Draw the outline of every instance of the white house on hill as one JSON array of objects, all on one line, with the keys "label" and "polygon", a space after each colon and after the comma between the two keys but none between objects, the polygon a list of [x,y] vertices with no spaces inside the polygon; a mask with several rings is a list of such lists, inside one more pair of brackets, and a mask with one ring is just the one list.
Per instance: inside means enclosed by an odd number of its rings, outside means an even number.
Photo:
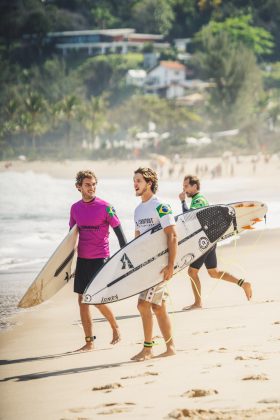
[{"label": "white house on hill", "polygon": [[156,93],[160,95],[170,99],[182,96],[184,95],[184,83],[186,76],[186,69],[185,65],[175,61],[160,61],[160,63],[149,71],[148,71],[146,80],[145,89],[146,93]]}]

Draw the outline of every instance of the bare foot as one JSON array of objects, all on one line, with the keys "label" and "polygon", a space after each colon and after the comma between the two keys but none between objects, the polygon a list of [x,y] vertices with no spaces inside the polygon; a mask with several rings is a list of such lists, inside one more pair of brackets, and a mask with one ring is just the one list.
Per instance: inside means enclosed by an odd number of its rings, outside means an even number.
[{"label": "bare foot", "polygon": [[136,361],[141,361],[148,360],[154,357],[151,348],[143,348],[140,352],[131,358],[131,360]]},{"label": "bare foot", "polygon": [[94,344],[91,342],[86,343],[83,347],[82,347],[74,351],[77,352],[86,352],[93,351],[94,349]]},{"label": "bare foot", "polygon": [[113,333],[112,342],[111,340],[110,344],[114,344],[113,345],[117,343],[121,340],[121,336],[120,334],[119,327],[115,327],[117,328],[113,328]]},{"label": "bare foot", "polygon": [[202,305],[201,304],[197,304],[195,303],[193,304],[185,307],[184,306],[182,310],[186,311],[188,310],[201,309],[202,307]]},{"label": "bare foot", "polygon": [[248,300],[250,300],[252,297],[252,291],[251,284],[248,282],[244,282],[242,286],[243,289]]},{"label": "bare foot", "polygon": [[174,346],[170,346],[164,353],[162,353],[155,357],[155,358],[166,357],[176,355],[175,347]]}]

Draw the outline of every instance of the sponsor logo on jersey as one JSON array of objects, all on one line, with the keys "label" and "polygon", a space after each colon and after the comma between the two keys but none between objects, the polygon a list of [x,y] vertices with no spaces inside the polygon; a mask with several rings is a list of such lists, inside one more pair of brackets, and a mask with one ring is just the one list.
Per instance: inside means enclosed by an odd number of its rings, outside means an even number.
[{"label": "sponsor logo on jersey", "polygon": [[197,208],[199,207],[203,207],[207,205],[206,201],[205,200],[201,198],[198,198],[193,201],[193,205]]},{"label": "sponsor logo on jersey", "polygon": [[113,206],[108,206],[106,209],[106,210],[110,217],[111,215],[111,217],[115,216],[116,212]]},{"label": "sponsor logo on jersey", "polygon": [[172,214],[172,210],[170,206],[171,205],[165,204],[160,204],[156,209],[160,218],[166,215],[171,214]]}]

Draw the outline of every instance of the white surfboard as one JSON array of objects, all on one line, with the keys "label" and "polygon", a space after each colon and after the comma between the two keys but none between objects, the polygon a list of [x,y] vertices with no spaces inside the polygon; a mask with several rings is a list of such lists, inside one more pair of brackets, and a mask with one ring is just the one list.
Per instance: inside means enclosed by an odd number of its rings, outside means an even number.
[{"label": "white surfboard", "polygon": [[[84,303],[93,304],[99,304],[113,302],[127,298],[156,285],[162,281],[161,271],[168,263],[168,252],[165,234],[160,224],[140,235],[130,242],[111,257],[104,265],[96,275],[85,291],[83,298]],[[235,213],[232,207],[224,205],[216,205],[190,211],[178,216],[176,222],[178,241],[178,250],[174,273],[175,274],[187,266],[209,250],[230,227],[233,223]]]},{"label": "white surfboard", "polygon": [[57,293],[71,278],[76,266],[76,248],[78,237],[78,229],[76,224],[70,231],[52,255],[19,302],[18,307],[23,308],[31,307],[39,304],[47,300]]},{"label": "white surfboard", "polygon": [[222,237],[221,240],[228,238],[236,234],[240,234],[246,230],[254,229],[255,224],[264,220],[268,209],[266,204],[262,202],[256,201],[245,201],[241,202],[229,203],[228,205],[234,208],[236,216],[236,227],[233,223]]}]

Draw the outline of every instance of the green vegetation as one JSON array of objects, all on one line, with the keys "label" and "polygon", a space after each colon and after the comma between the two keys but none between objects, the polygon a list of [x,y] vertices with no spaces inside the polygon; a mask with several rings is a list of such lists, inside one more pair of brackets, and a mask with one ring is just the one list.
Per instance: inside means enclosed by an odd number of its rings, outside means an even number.
[{"label": "green vegetation", "polygon": [[[276,0],[263,1],[239,0],[105,0],[2,0],[0,7],[0,159],[11,159],[23,154],[31,159],[47,157],[55,159],[85,157],[103,158],[112,156],[129,157],[139,141],[138,132],[148,132],[149,121],[155,123],[158,137],[144,146],[142,153],[220,154],[227,149],[245,152],[262,150],[273,152],[280,152],[280,2]],[[159,59],[183,61],[193,78],[208,82],[210,87],[202,92],[203,100],[196,103],[170,100],[154,95],[145,95],[143,89],[125,84],[128,69],[143,69],[145,54],[153,52],[153,45],[146,43],[142,52],[88,56],[74,52],[63,58],[45,41],[47,32],[111,28],[133,28],[140,33],[162,34],[171,47],[162,51]],[[239,134],[234,137],[225,137],[209,145],[195,148],[186,143],[186,137],[200,137],[202,132],[211,137],[215,132],[238,129]],[[188,48],[192,55],[187,63],[174,46],[174,38],[188,38],[192,40]],[[190,93],[201,93],[193,89]]]}]

